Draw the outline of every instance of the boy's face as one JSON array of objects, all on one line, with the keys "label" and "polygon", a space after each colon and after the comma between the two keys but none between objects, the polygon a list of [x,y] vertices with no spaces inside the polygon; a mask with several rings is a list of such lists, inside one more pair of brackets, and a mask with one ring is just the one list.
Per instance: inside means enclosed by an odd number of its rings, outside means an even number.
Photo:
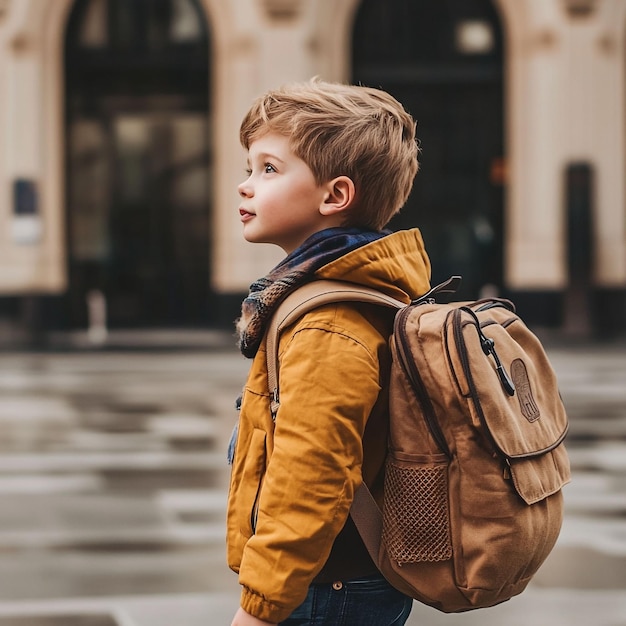
[{"label": "boy's face", "polygon": [[333,225],[319,212],[328,194],[325,188],[317,184],[308,165],[290,150],[288,137],[275,133],[268,133],[253,141],[249,146],[248,163],[248,178],[237,187],[241,197],[240,212],[244,237],[247,241],[257,243],[271,243],[279,246],[288,254],[314,233]]}]

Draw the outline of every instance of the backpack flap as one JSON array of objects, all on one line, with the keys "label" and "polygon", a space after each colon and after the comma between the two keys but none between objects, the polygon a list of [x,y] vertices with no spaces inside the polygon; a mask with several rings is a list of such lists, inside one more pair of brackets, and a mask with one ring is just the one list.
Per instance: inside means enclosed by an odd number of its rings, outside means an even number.
[{"label": "backpack flap", "polygon": [[513,312],[502,306],[487,306],[482,304],[473,309],[462,307],[454,310],[449,320],[448,351],[451,366],[462,395],[467,400],[474,426],[483,432],[505,464],[503,471],[510,474],[516,491],[527,504],[533,504],[560,490],[570,479],[570,469],[567,455],[562,444],[568,429],[567,417],[559,393],[555,374],[538,339]]}]

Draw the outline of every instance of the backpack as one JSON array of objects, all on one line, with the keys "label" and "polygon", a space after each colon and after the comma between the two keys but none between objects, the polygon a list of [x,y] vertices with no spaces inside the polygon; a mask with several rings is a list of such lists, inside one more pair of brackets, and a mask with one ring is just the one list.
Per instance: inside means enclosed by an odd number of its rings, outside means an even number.
[{"label": "backpack", "polygon": [[376,303],[398,309],[390,342],[392,359],[389,394],[389,433],[382,512],[364,483],[357,489],[350,513],[375,564],[393,586],[409,596],[444,612],[456,612],[496,605],[522,592],[554,546],[562,524],[563,508],[562,488],[570,479],[569,461],[563,442],[569,426],[552,367],[539,340],[516,315],[513,303],[499,298],[436,305],[434,295],[455,289],[461,277],[454,277],[408,305],[371,289],[337,281],[312,281],[289,295],[274,314],[267,333],[267,362],[272,415],[276,416],[279,403],[278,368],[278,337],[281,330],[315,307],[339,301]]}]

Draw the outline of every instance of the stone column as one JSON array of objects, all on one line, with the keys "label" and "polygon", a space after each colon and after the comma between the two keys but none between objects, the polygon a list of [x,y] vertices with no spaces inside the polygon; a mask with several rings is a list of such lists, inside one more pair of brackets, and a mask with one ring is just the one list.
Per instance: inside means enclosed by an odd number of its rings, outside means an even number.
[{"label": "stone column", "polygon": [[[64,22],[71,0],[5,0],[0,7],[0,131],[3,152],[0,158],[0,230],[4,235],[4,245],[0,246],[0,293],[57,293],[65,289],[65,216],[62,195],[64,149],[63,144],[62,63]],[[22,214],[15,214],[15,193],[20,194]]]}]

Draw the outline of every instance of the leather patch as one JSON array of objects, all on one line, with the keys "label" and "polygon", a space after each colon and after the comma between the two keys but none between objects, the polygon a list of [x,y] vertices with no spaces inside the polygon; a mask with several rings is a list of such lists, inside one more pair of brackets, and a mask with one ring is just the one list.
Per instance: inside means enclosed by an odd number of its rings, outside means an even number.
[{"label": "leather patch", "polygon": [[521,411],[525,418],[530,422],[536,421],[540,416],[539,408],[533,396],[526,366],[522,360],[518,358],[513,361],[510,369],[511,375],[515,388]]}]

